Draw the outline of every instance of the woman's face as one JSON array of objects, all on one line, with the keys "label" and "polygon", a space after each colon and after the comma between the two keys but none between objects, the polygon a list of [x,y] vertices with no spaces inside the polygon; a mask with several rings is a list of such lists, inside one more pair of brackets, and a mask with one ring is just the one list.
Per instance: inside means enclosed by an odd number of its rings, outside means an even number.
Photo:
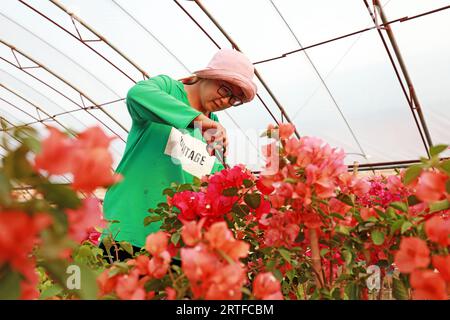
[{"label": "woman's face", "polygon": [[234,104],[239,103],[239,100],[242,101],[244,96],[242,91],[240,88],[222,80],[203,79],[200,87],[200,101],[205,112],[214,112],[223,110],[228,108]]}]

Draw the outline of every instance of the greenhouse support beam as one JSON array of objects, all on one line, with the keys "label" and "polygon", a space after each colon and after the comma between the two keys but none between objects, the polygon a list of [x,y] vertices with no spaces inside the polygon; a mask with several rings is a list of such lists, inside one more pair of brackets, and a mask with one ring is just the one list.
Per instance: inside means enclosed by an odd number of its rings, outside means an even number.
[{"label": "greenhouse support beam", "polygon": [[[80,96],[85,98],[92,103],[96,107],[101,106],[97,103],[96,103],[91,99],[83,92],[70,83],[66,80],[61,77],[23,52],[19,50],[10,44],[1,39],[0,38],[0,42],[9,47],[14,51],[16,51],[34,63],[38,66],[46,71],[67,85],[80,94]],[[84,107],[58,90],[41,79],[26,71],[25,68],[16,65],[5,59],[1,57],[0,58],[4,61],[22,71],[45,85],[61,95],[82,109]],[[86,113],[87,112],[106,127],[120,139],[125,142],[125,140],[107,125],[93,114],[86,109]],[[127,129],[110,115],[110,114],[100,107],[98,108],[104,113],[120,127],[126,132],[128,133]]]},{"label": "greenhouse support beam", "polygon": [[[135,62],[132,60],[115,46],[103,36],[94,29],[88,24],[71,12],[57,0],[49,0],[56,6],[67,14],[96,36],[103,42],[116,52],[122,57],[129,63],[135,67],[144,77],[148,78],[150,77],[146,71]],[[112,64],[108,59],[104,58],[104,56],[98,53],[100,56]],[[130,79],[135,82],[131,77],[127,76]],[[124,73],[121,69],[117,69],[123,73]],[[92,47],[88,46],[93,50],[96,51]],[[85,42],[84,44],[88,45]],[[23,2],[22,0],[19,1]]]},{"label": "greenhouse support beam", "polygon": [[[408,100],[412,112],[416,111],[419,117],[420,123],[424,131],[427,143],[426,147],[428,156],[430,157],[429,148],[433,145],[430,133],[429,132],[428,127],[423,114],[422,109],[407,68],[402,55],[399,48],[394,34],[391,27],[388,24],[385,28],[391,44],[393,48],[398,62],[400,66],[404,77],[408,86],[410,97]],[[374,5],[378,10],[383,23],[386,24],[387,20],[382,7],[379,2],[379,0],[373,0]],[[368,7],[367,0],[364,1]],[[381,36],[381,32],[378,28],[378,31]]]},{"label": "greenhouse support beam", "polygon": [[[40,111],[41,112],[49,118],[47,119],[52,119],[53,120],[70,133],[72,134],[72,131],[65,126],[60,122],[49,114],[44,110],[21,95],[15,91],[5,86],[4,84],[0,83],[0,87],[1,87],[8,91],[35,108],[38,112]],[[45,121],[46,119],[39,119],[26,112],[22,110],[18,107],[14,105],[13,106],[16,108],[20,110],[36,120],[35,124],[36,123],[41,123]],[[2,100],[12,105],[11,103],[8,102],[2,98],[0,98]]]},{"label": "greenhouse support beam", "polygon": [[324,41],[307,46],[300,49],[293,50],[282,54],[282,55],[258,61],[253,63],[255,65],[272,61],[284,58],[291,54],[297,53],[311,48],[319,46],[352,36],[372,30],[376,29],[381,27],[382,28],[394,23],[398,22],[402,23],[408,21],[445,10],[450,9],[450,5],[440,8],[409,17],[408,16],[396,19],[380,25],[372,27],[366,28],[353,32]]},{"label": "greenhouse support beam", "polygon": [[415,112],[414,109],[413,103],[408,93],[401,76],[394,58],[381,30],[384,30],[388,27],[379,27],[378,20],[375,9],[375,13],[372,12],[367,1],[363,0],[370,15],[375,25],[388,57],[398,81],[398,82],[405,97],[410,110],[417,128],[419,134],[427,154],[429,157],[429,145],[428,145],[423,131],[420,125]]},{"label": "greenhouse support beam", "polygon": [[[240,48],[216,20],[202,4],[199,0],[194,0],[197,5],[222,33],[229,41],[233,48],[241,52]],[[292,124],[292,122],[281,104],[275,96],[271,90],[257,70],[255,68],[255,75],[259,80],[279,109],[282,115],[288,122]],[[301,138],[296,128],[295,133],[298,138]]]}]

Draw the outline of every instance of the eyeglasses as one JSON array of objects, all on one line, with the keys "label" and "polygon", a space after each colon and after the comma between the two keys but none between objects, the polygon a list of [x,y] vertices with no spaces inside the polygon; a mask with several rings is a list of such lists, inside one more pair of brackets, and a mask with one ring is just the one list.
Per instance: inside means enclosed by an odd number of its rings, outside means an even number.
[{"label": "eyeglasses", "polygon": [[228,87],[224,85],[222,85],[217,91],[220,96],[224,98],[229,98],[229,104],[233,106],[238,106],[242,104],[244,104],[243,103],[242,99],[234,95],[231,89]]}]

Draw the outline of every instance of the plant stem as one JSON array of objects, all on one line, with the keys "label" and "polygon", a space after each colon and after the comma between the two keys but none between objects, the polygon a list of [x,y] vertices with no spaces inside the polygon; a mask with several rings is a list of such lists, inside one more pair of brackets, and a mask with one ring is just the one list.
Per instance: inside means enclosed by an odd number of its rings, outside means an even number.
[{"label": "plant stem", "polygon": [[316,277],[316,284],[318,288],[322,288],[324,282],[322,276],[322,269],[320,255],[319,245],[317,231],[316,229],[309,229],[309,233],[311,245],[312,261],[313,268],[315,272]]}]

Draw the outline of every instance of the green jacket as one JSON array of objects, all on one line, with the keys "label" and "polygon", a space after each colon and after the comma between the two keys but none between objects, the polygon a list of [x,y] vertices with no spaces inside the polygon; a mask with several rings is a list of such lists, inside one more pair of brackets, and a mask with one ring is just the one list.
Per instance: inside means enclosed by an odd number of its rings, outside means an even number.
[{"label": "green jacket", "polygon": [[[187,126],[201,113],[190,106],[183,84],[165,75],[161,75],[139,82],[128,91],[126,102],[127,108],[132,119],[132,126],[128,136],[124,155],[115,171],[123,176],[123,180],[107,190],[104,200],[103,209],[105,219],[120,221],[110,225],[109,230],[105,232],[103,236],[111,231],[116,241],[126,241],[137,247],[143,247],[147,236],[151,233],[159,230],[161,223],[156,221],[145,228],[143,222],[145,217],[149,215],[148,209],[157,207],[158,203],[166,201],[166,196],[161,192],[173,182],[182,183],[191,183],[193,179],[192,171],[186,167],[193,165],[193,170],[207,170],[207,174],[214,173],[223,169],[223,165],[211,157],[202,156],[198,150],[206,152],[206,145],[199,129]],[[218,122],[217,117],[211,113],[210,118]]]}]

